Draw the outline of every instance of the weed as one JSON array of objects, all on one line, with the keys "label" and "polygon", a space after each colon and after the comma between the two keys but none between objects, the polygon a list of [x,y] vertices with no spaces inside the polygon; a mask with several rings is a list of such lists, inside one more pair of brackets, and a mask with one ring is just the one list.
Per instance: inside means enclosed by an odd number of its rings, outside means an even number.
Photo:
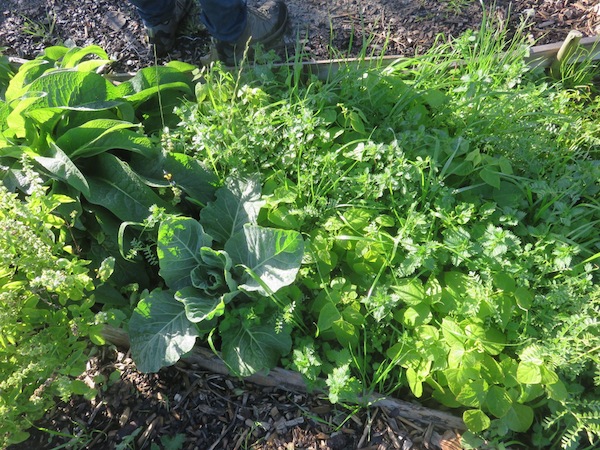
[{"label": "weed", "polygon": [[24,21],[23,28],[23,32],[35,38],[40,39],[42,43],[47,44],[55,43],[56,38],[55,34],[55,30],[57,19],[55,11],[47,11],[45,20],[41,21],[35,21],[23,15],[22,17]]}]

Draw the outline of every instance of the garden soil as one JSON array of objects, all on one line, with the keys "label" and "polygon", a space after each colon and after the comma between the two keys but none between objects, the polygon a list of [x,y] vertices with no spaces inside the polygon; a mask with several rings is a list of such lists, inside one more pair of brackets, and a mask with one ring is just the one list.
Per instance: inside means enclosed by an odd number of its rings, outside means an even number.
[{"label": "garden soil", "polygon": [[[301,51],[306,59],[319,60],[331,58],[357,56],[363,49],[369,55],[386,55],[412,56],[425,51],[435,45],[436,36],[455,37],[469,29],[476,29],[482,20],[482,7],[478,0],[286,0],[291,18],[284,49],[279,50],[280,57]],[[5,47],[4,53],[10,56],[26,59],[32,58],[46,46],[59,44],[83,46],[97,44],[104,48],[113,60],[112,70],[118,72],[131,72],[155,62],[163,63],[165,59],[177,59],[199,64],[200,58],[208,52],[210,38],[197,19],[197,10],[184,23],[175,48],[166,58],[156,61],[145,42],[145,33],[133,7],[127,1],[105,0],[0,0],[0,47]],[[526,19],[531,42],[539,44],[562,41],[570,30],[580,30],[585,37],[600,34],[600,1],[594,0],[495,0],[494,5],[487,12],[513,29],[522,21]],[[252,4],[259,4],[261,0],[248,0]]]},{"label": "garden soil", "polygon": [[[460,431],[433,424],[417,423],[391,409],[351,409],[329,404],[323,395],[262,386],[210,372],[190,364],[181,363],[155,374],[140,374],[125,349],[107,346],[95,352],[82,379],[97,390],[97,396],[90,401],[78,396],[56,406],[33,428],[30,440],[10,450],[64,448],[105,450],[118,448],[206,450],[227,449],[421,449],[460,450]],[[481,24],[482,6],[471,0],[287,0],[291,21],[281,57],[301,52],[309,60],[356,56],[365,48],[367,54],[409,56],[421,53],[435,45],[437,36],[454,37]],[[119,73],[135,71],[142,67],[175,59],[197,64],[209,48],[210,38],[193,14],[183,26],[174,51],[164,59],[156,60],[146,46],[144,30],[134,10],[125,0],[0,0],[0,45],[2,52],[17,61],[34,58],[45,47],[58,44],[82,46],[96,44],[104,48],[114,62],[108,70]],[[600,34],[600,2],[593,0],[498,0],[487,12],[514,29],[524,19],[532,42],[539,44],[562,41],[570,30],[580,30],[585,37]]]}]

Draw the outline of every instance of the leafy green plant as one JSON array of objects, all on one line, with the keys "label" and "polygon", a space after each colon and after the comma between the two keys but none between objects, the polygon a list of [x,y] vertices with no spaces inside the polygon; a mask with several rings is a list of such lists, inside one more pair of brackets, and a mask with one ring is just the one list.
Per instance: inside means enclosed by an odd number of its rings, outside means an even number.
[{"label": "leafy green plant", "polygon": [[225,186],[218,190],[216,199],[201,210],[200,221],[187,217],[168,216],[160,224],[157,236],[159,273],[168,289],[156,289],[144,296],[137,306],[129,323],[132,354],[139,369],[146,372],[155,372],[164,366],[174,364],[182,355],[191,350],[201,330],[206,332],[217,326],[217,320],[224,316],[218,326],[222,358],[234,373],[244,377],[268,369],[276,365],[280,357],[290,351],[291,343],[290,332],[286,323],[273,321],[290,302],[285,296],[277,295],[280,290],[294,281],[303,256],[303,240],[297,232],[262,227],[256,224],[260,205],[260,186],[255,179],[229,179]]},{"label": "leafy green plant", "polygon": [[[432,52],[385,67],[343,68],[326,81],[302,74],[299,65],[280,69],[267,65],[232,74],[217,66],[197,72],[194,87],[181,67],[150,68],[123,87],[61,67],[85,55],[54,50],[61,57],[41,59],[13,77],[4,110],[2,162],[8,168],[3,182],[25,191],[21,154],[30,154],[55,194],[69,193],[77,202],[69,231],[98,268],[107,255],[116,257],[112,286],[98,285],[96,295],[106,303],[123,301],[122,292],[145,289],[129,323],[133,354],[141,370],[155,371],[180,359],[201,338],[218,351],[234,373],[242,376],[269,369],[279,361],[303,373],[311,385],[327,388],[332,402],[360,402],[369,391],[412,396],[431,404],[457,409],[469,429],[465,441],[503,448],[516,440],[536,449],[596,445],[599,374],[598,275],[599,239],[595,231],[600,221],[598,143],[600,101],[585,64],[558,83],[525,63],[524,23],[510,40],[507,28],[486,21],[481,28],[452,41],[441,40]],[[105,90],[106,98],[66,104],[57,93],[37,95],[70,78]],[[163,83],[188,96],[174,116],[158,108]]]},{"label": "leafy green plant", "polygon": [[[305,324],[294,332],[292,350],[284,362],[303,373],[309,382],[328,388],[333,401],[357,401],[360,391],[409,392],[423,400],[459,409],[472,434],[493,442],[523,439],[528,430],[544,432],[553,431],[553,446],[594,439],[593,395],[582,398],[583,386],[595,385],[598,333],[594,323],[597,273],[594,265],[600,248],[593,228],[598,222],[597,124],[592,120],[599,108],[584,66],[581,80],[588,84],[575,91],[565,89],[525,63],[527,48],[523,23],[512,40],[507,29],[487,21],[480,29],[436,46],[434,52],[384,68],[341,70],[325,83],[310,77],[302,83],[293,70],[223,74],[216,67],[196,89],[198,101],[180,108],[181,126],[162,137],[176,149],[209,162],[222,179],[232,173],[263,173],[265,202],[258,216],[259,223],[300,231],[306,234],[306,254],[296,282],[306,300],[295,308]],[[582,414],[565,413],[575,405],[580,405]],[[277,118],[270,124],[260,120],[267,116]],[[583,311],[574,322],[568,316]]]},{"label": "leafy green plant", "polygon": [[94,395],[93,390],[76,377],[84,371],[91,341],[98,344],[104,343],[101,335],[102,319],[92,314],[94,282],[89,273],[88,261],[78,258],[68,246],[69,237],[66,232],[70,218],[60,216],[58,209],[74,206],[74,200],[64,195],[46,195],[39,179],[29,166],[25,165],[31,194],[22,200],[0,185],[0,229],[3,235],[0,248],[0,446],[20,442],[28,437],[27,429],[53,405],[56,397],[66,400],[73,394]]},{"label": "leafy green plant", "polygon": [[[0,100],[3,102],[6,89],[10,80],[14,74],[14,70],[10,63],[9,58],[3,54],[5,49],[4,47],[0,47]],[[2,109],[5,106],[0,106]],[[0,105],[4,105],[2,102]],[[3,113],[0,112],[0,114],[5,114]]]},{"label": "leafy green plant", "polygon": [[[460,14],[464,12],[475,0],[443,0],[444,5],[448,10],[450,12],[454,14]],[[483,7],[483,2],[480,2],[482,5]]]},{"label": "leafy green plant", "polygon": [[[181,201],[181,197],[191,193],[198,202],[212,198],[214,177],[199,164],[182,155],[174,156],[163,150],[146,134],[169,123],[170,112],[180,96],[190,95],[189,66],[175,63],[168,66],[143,69],[126,82],[115,84],[95,72],[96,68],[109,62],[106,53],[97,46],[82,48],[49,47],[39,58],[23,64],[8,85],[0,138],[2,149],[0,160],[10,169],[3,174],[3,182],[12,189],[23,189],[20,162],[22,155],[30,156],[45,179],[50,180],[53,192],[68,194],[78,202],[77,218],[72,231],[80,247],[86,251],[96,269],[106,257],[116,257],[117,275],[110,283],[120,287],[134,282],[145,289],[155,275],[141,256],[133,264],[120,257],[118,242],[119,221],[143,221],[153,204],[173,212],[190,204]],[[120,294],[107,285],[102,288],[107,302],[119,302]],[[165,178],[177,179],[177,188]]]},{"label": "leafy green plant", "polygon": [[47,11],[45,20],[41,21],[35,21],[23,15],[22,18],[24,22],[23,25],[23,32],[41,40],[45,44],[50,44],[55,38],[54,33],[57,19],[55,11]]}]

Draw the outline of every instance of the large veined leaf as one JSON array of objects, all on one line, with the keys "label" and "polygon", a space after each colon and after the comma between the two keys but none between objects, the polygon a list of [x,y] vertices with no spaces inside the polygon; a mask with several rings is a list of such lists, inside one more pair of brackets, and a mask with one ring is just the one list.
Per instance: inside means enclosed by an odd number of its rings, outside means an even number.
[{"label": "large veined leaf", "polygon": [[245,377],[258,372],[267,371],[276,366],[281,357],[289,352],[291,348],[291,337],[286,331],[277,332],[273,326],[265,325],[250,326],[244,324],[234,329],[229,329],[221,334],[222,342],[221,356],[232,371],[238,376]]},{"label": "large veined leaf", "polygon": [[192,91],[188,83],[184,82],[163,83],[164,84],[152,86],[138,93],[126,97],[127,101],[133,103],[134,105],[138,105],[158,95],[165,95],[169,101],[176,94],[170,91],[179,92],[183,94],[191,94]]},{"label": "large veined leaf", "polygon": [[189,89],[191,85],[191,78],[183,72],[174,67],[170,67],[168,66],[156,66],[144,68],[140,70],[131,78],[117,87],[118,95],[124,97],[128,97],[128,100],[144,101],[150,98],[156,94],[158,85],[160,85],[161,90],[166,88],[167,84],[173,85],[184,84]]},{"label": "large veined leaf", "polygon": [[200,290],[192,287],[186,287],[176,292],[175,299],[179,301],[184,305],[187,318],[192,322],[196,323],[223,315],[225,308],[225,302],[223,298],[219,296],[215,297],[209,297]]},{"label": "large veined leaf", "polygon": [[217,242],[224,243],[235,234],[241,231],[245,223],[255,224],[260,210],[264,202],[260,200],[261,193],[260,184],[256,178],[245,179],[229,178],[223,187],[216,192],[216,200],[202,209],[201,214],[202,223]]},{"label": "large veined leaf", "polygon": [[150,373],[157,372],[160,368],[175,364],[181,356],[192,349],[198,335],[196,328],[186,317],[184,306],[173,298],[173,292],[156,290],[147,297],[139,302],[129,322],[129,330],[132,356],[138,369],[143,372]]},{"label": "large veined leaf", "polygon": [[[81,71],[92,71],[96,68],[111,62],[105,50],[97,45],[91,45],[83,48],[76,47],[68,49],[62,58],[61,66],[65,68],[71,68],[75,67]],[[100,59],[87,60],[83,60],[90,56],[95,56]]]},{"label": "large veined leaf", "polygon": [[506,415],[504,416],[503,420],[507,425],[509,429],[518,432],[526,432],[531,426],[533,422],[534,417],[534,413],[532,408],[527,405],[517,404],[513,404]]},{"label": "large veined leaf", "polygon": [[12,78],[5,93],[5,99],[8,104],[14,100],[19,99],[27,92],[29,84],[40,76],[51,67],[51,63],[48,61],[40,59],[33,59],[35,60],[26,61]]},{"label": "large veined leaf", "polygon": [[195,200],[206,204],[214,198],[218,178],[215,173],[208,170],[197,159],[181,153],[169,153],[165,159],[164,169],[163,170],[172,175],[173,181]]},{"label": "large veined leaf", "polygon": [[130,129],[138,126],[126,121],[107,119],[95,119],[87,122],[78,127],[67,130],[64,134],[57,139],[57,143],[71,158],[84,157],[89,157],[113,149],[122,149],[141,153],[146,152],[153,147],[149,138]]},{"label": "large veined leaf", "polygon": [[39,101],[36,107],[51,107],[72,106],[95,102],[115,99],[115,87],[102,76],[93,72],[82,72],[66,69],[61,69],[45,73],[41,76],[30,83],[27,90],[31,92],[44,92],[45,94]]},{"label": "large veined leaf", "polygon": [[152,189],[145,185],[126,163],[110,153],[104,153],[94,157],[94,175],[86,177],[90,188],[90,193],[86,197],[91,203],[103,206],[108,209],[122,221],[141,222],[149,216],[149,208],[154,204],[169,211],[173,208],[160,198]]},{"label": "large veined leaf", "polygon": [[170,288],[174,290],[178,290],[192,285],[191,272],[202,262],[200,258],[200,248],[205,247],[210,247],[212,243],[212,237],[204,232],[202,225],[194,219],[183,217],[170,217],[161,223],[158,233],[158,245],[157,252],[159,260],[160,274]]},{"label": "large veined leaf", "polygon": [[292,283],[295,279],[301,264],[304,248],[304,241],[297,231],[266,228],[259,226],[246,224],[242,231],[227,241],[225,248],[234,263],[243,265],[246,269],[242,282],[239,288],[248,291],[256,291],[262,295],[268,295]]},{"label": "large veined leaf", "polygon": [[55,177],[65,182],[82,193],[87,196],[90,194],[88,183],[84,176],[70,158],[55,143],[50,142],[49,156],[36,156],[35,161],[43,167]]},{"label": "large veined leaf", "polygon": [[[200,161],[185,154],[169,152],[156,148],[143,153],[132,155],[130,165],[137,173],[145,177],[149,184],[166,186],[171,182],[184,191],[194,201],[205,204],[213,200],[219,178],[212,172],[206,169]],[[150,158],[153,164],[147,163]]]},{"label": "large veined leaf", "polygon": [[[17,136],[24,137],[23,131],[28,120],[35,120],[44,128],[49,131],[54,127],[60,118],[62,110],[73,109],[87,111],[95,111],[116,108],[123,104],[123,100],[116,100],[115,87],[103,77],[93,72],[81,72],[70,69],[61,69],[39,74],[36,70],[35,72],[39,77],[35,79],[29,84],[11,89],[10,95],[21,94],[11,104],[14,108],[7,118],[8,127],[13,130]],[[47,68],[45,65],[39,68]],[[22,100],[26,97],[27,101]]]}]

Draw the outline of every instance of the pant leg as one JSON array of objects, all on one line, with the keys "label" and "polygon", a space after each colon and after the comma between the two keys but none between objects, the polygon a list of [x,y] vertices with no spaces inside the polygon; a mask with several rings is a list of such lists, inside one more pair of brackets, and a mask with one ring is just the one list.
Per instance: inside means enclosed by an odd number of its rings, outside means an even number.
[{"label": "pant leg", "polygon": [[246,0],[199,0],[202,8],[201,19],[209,32],[216,40],[227,42],[234,42],[240,37],[246,26],[247,12]]},{"label": "pant leg", "polygon": [[129,0],[130,3],[135,6],[142,21],[148,26],[154,26],[164,22],[172,17],[172,14],[175,9],[175,0]]}]

